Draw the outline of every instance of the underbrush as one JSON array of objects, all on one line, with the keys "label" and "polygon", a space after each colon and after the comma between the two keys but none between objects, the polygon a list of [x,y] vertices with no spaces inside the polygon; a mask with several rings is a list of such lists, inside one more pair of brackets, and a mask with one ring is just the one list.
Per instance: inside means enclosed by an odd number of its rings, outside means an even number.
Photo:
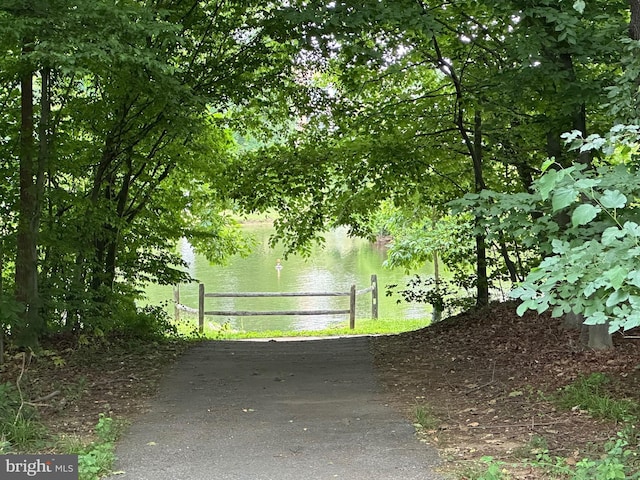
[{"label": "underbrush", "polygon": [[575,381],[561,389],[554,397],[555,402],[562,408],[569,409],[578,409],[587,411],[593,418],[613,420],[619,422],[628,422],[640,416],[640,406],[635,400],[615,398],[610,392],[614,380],[604,374],[596,372],[586,376],[581,376]]},{"label": "underbrush", "polygon": [[110,472],[114,461],[114,445],[118,431],[114,426],[114,420],[101,414],[95,429],[95,440],[85,444],[81,439],[60,441],[54,433],[49,431],[41,421],[37,411],[31,403],[25,401],[19,386],[6,382],[0,385],[0,454],[17,453],[23,453],[54,452],[58,454],[74,454],[78,455],[79,480],[96,480]]},{"label": "underbrush", "polygon": [[[640,416],[640,406],[637,401],[625,398],[616,398],[611,392],[615,382],[608,376],[599,372],[585,376],[581,376],[573,382],[560,389],[550,398],[558,407],[587,413],[595,419],[614,421],[620,425],[621,429],[616,436],[603,445],[594,445],[593,453],[580,459],[552,455],[548,449],[546,440],[539,436],[533,437],[530,444],[517,451],[526,460],[515,467],[527,466],[541,472],[544,478],[575,480],[629,480],[640,479],[640,433],[635,426]],[[465,472],[461,478],[465,480],[506,480],[510,478],[508,464],[488,457],[482,459],[485,465]]]},{"label": "underbrush", "polygon": [[[0,454],[69,454],[78,455],[79,480],[96,480],[109,473],[113,467],[115,442],[121,430],[121,422],[111,410],[111,402],[106,402],[102,386],[107,383],[115,388],[122,383],[132,386],[131,381],[135,379],[136,389],[141,395],[153,391],[156,379],[161,373],[163,365],[170,362],[186,349],[192,336],[182,335],[160,308],[148,307],[129,311],[127,319],[114,320],[79,331],[52,331],[41,339],[39,348],[23,349],[8,342],[0,368]],[[95,418],[97,423],[92,427],[84,418]],[[135,376],[140,370],[146,372],[144,378]],[[115,408],[118,416],[123,411]]]},{"label": "underbrush", "polygon": [[115,449],[115,442],[119,435],[121,429],[119,424],[109,417],[101,414],[95,428],[96,440],[79,448],[70,448],[68,453],[78,453],[78,458],[79,480],[93,480],[98,479],[111,472],[115,459],[114,451]]},{"label": "underbrush", "polygon": [[29,451],[42,444],[46,435],[46,430],[38,418],[37,412],[33,406],[25,401],[21,391],[15,383],[6,382],[0,385],[0,454],[9,453],[15,451]]},{"label": "underbrush", "polygon": [[508,480],[512,478],[510,471],[528,467],[533,471],[540,472],[534,478],[573,480],[635,480],[640,479],[640,460],[638,449],[637,439],[630,439],[626,432],[620,432],[617,437],[610,440],[604,446],[604,452],[600,455],[593,457],[586,457],[579,460],[552,455],[548,450],[543,450],[532,459],[515,465],[489,457],[482,457],[483,465],[469,468],[458,478],[462,480]]},{"label": "underbrush", "polygon": [[552,456],[546,451],[539,454],[531,464],[535,468],[541,469],[557,478],[563,478],[579,480],[597,480],[636,479],[640,478],[638,451],[638,445],[630,443],[628,435],[624,432],[620,432],[616,438],[610,440],[605,446],[603,455],[595,458],[584,458],[574,463],[574,462],[562,457]]}]

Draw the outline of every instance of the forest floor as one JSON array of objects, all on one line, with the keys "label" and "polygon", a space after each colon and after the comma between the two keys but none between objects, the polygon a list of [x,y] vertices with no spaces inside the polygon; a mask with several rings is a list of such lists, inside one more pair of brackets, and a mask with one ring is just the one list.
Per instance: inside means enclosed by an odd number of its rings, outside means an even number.
[{"label": "forest floor", "polygon": [[[614,436],[623,426],[614,421],[595,419],[581,408],[562,409],[552,400],[559,390],[579,378],[595,372],[605,373],[610,380],[604,393],[613,398],[628,398],[640,403],[640,339],[636,336],[615,335],[615,350],[595,353],[581,347],[577,332],[563,329],[558,320],[530,313],[519,318],[513,304],[505,303],[456,316],[421,330],[393,336],[375,337],[372,341],[376,367],[390,403],[404,413],[411,422],[421,421],[426,427],[419,429],[420,438],[440,450],[445,470],[461,472],[487,455],[504,463],[512,478],[525,479],[543,478],[539,472],[528,467],[507,467],[544,450],[567,459],[569,465],[587,456],[599,455],[606,441]],[[147,399],[155,393],[158,381],[171,363],[188,347],[188,342],[151,343],[137,348],[106,344],[45,351],[32,357],[27,365],[24,354],[13,353],[1,369],[0,382],[19,382],[24,400],[36,405],[42,420],[51,431],[63,438],[89,439],[101,413],[128,422],[144,411]]]},{"label": "forest floor", "polygon": [[[572,408],[561,408],[555,399],[563,388],[596,372],[604,373],[608,381],[597,394],[603,398],[630,400],[640,404],[640,337],[633,335],[614,335],[615,350],[598,352],[582,348],[578,331],[564,329],[560,320],[529,312],[522,317],[518,316],[513,303],[502,303],[447,319],[422,330],[374,340],[376,364],[390,397],[411,418],[426,417],[428,425],[420,431],[423,439],[436,447],[449,465],[460,471],[488,456],[503,463],[512,478],[524,479],[545,478],[539,470],[522,466],[525,460],[531,460],[544,451],[552,458],[563,457],[566,464],[572,465],[584,458],[597,458],[602,454],[605,443],[626,426],[611,420],[596,419],[577,405]],[[630,433],[637,439],[640,432],[634,430]]]}]

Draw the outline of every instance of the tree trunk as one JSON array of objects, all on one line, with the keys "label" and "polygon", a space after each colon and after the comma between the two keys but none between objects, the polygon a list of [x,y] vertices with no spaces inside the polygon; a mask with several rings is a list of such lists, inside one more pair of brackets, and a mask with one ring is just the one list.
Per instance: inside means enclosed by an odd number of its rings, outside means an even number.
[{"label": "tree trunk", "polygon": [[477,291],[476,306],[485,306],[489,304],[489,291],[487,271],[486,246],[485,235],[478,235],[475,237],[476,243],[476,257]]},{"label": "tree trunk", "polygon": [[563,326],[568,329],[577,330],[581,328],[583,324],[584,319],[582,315],[578,315],[572,312],[570,312],[564,315],[563,322]]},{"label": "tree trunk", "polygon": [[604,350],[613,349],[612,335],[609,333],[608,324],[602,324],[600,325],[590,325],[588,330],[589,334],[588,343],[589,348],[596,350]]},{"label": "tree trunk", "polygon": [[506,244],[504,240],[504,236],[501,232],[499,245],[501,254],[505,263],[505,265],[509,274],[510,280],[513,283],[518,283],[519,279],[517,267],[513,260],[510,258],[508,250]]},{"label": "tree trunk", "polygon": [[629,28],[629,35],[632,40],[640,40],[640,0],[629,0],[631,14]]},{"label": "tree trunk", "polygon": [[[489,283],[487,271],[486,244],[486,238],[484,234],[476,234],[476,261],[477,291],[476,306],[483,306],[488,305],[489,301]],[[478,193],[485,189],[483,174],[482,125],[482,117],[480,111],[476,109],[474,117],[474,131],[473,150],[472,157],[474,170],[475,188],[475,192]],[[476,217],[475,222],[477,227],[481,219]]]},{"label": "tree trunk", "polygon": [[[120,246],[120,228],[114,225],[109,230],[110,234],[105,257],[105,285],[110,291],[113,290],[116,276],[116,271],[118,255],[118,250]],[[134,175],[133,168],[133,151],[127,152],[126,166],[126,170],[123,174],[120,189],[117,194],[116,217],[119,222],[124,219],[127,205],[130,199],[130,193],[131,181]]]},{"label": "tree trunk", "polygon": [[[35,153],[34,126],[34,102],[33,71],[29,69],[22,73],[20,78],[21,98],[20,155],[19,175],[20,179],[19,214],[17,238],[15,284],[15,299],[25,307],[22,319],[24,323],[16,329],[16,339],[18,343],[27,346],[35,346],[46,325],[42,314],[38,281],[38,246],[42,205],[44,194],[44,183],[50,151],[49,121],[51,108],[50,101],[50,70],[44,67],[41,72],[40,99],[40,117],[38,135],[39,146],[37,157]],[[25,40],[23,54],[31,53],[30,40]]]},{"label": "tree trunk", "polygon": [[[436,65],[442,73],[449,77],[454,87],[456,94],[456,111],[454,122],[472,161],[474,174],[475,188],[475,193],[479,193],[486,188],[483,177],[482,120],[480,109],[476,108],[474,116],[474,123],[473,138],[470,137],[465,121],[464,92],[461,78],[450,61],[443,56],[438,41],[434,34],[432,40],[436,56]],[[476,306],[486,306],[489,302],[489,285],[487,273],[486,246],[486,235],[477,233],[476,240],[476,287],[477,293]],[[476,215],[474,226],[478,227],[482,219]]]},{"label": "tree trunk", "polygon": [[564,316],[563,326],[567,328],[580,330],[580,342],[589,348],[595,350],[605,350],[613,348],[613,343],[611,334],[609,333],[608,324],[594,325],[584,325],[584,315],[577,315],[571,312]]},{"label": "tree trunk", "polygon": [[[34,152],[34,134],[33,73],[30,69],[21,74],[20,82],[21,94],[20,158],[19,175],[20,180],[19,207],[17,239],[15,283],[15,299],[25,307],[22,316],[22,325],[15,329],[17,343],[24,345],[35,345],[43,327],[39,312],[37,261],[38,224],[37,191],[36,170]],[[29,47],[25,47],[24,54],[30,53]],[[30,41],[25,41],[25,45],[29,45]]]},{"label": "tree trunk", "polygon": [[[440,292],[440,283],[441,283],[439,267],[439,258],[437,252],[434,252],[433,255],[434,275],[435,285],[436,291]],[[432,317],[431,322],[435,323],[439,322],[442,318],[442,309],[440,305],[436,304],[437,305],[432,305]]]},{"label": "tree trunk", "polygon": [[[2,236],[3,232],[0,232],[0,302],[3,298],[3,278],[4,256],[4,239]],[[5,326],[4,321],[0,321],[0,366],[2,366],[4,362],[4,344]]]}]

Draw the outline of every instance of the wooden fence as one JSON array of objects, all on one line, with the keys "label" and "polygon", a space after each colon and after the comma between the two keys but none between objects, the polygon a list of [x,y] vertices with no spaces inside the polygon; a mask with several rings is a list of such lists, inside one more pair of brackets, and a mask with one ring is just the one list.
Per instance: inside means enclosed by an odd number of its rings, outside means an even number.
[{"label": "wooden fence", "polygon": [[[199,331],[203,333],[205,316],[271,316],[275,315],[282,316],[319,315],[349,314],[349,325],[351,329],[355,329],[356,297],[363,294],[371,293],[371,318],[378,319],[378,290],[377,277],[374,273],[371,277],[371,286],[358,291],[353,284],[348,292],[259,292],[237,293],[206,293],[204,284],[199,284],[199,296],[198,309],[190,308],[180,304],[179,288],[174,288],[175,313],[177,319],[181,310],[198,314]],[[262,298],[275,297],[349,297],[349,309],[293,310],[244,311],[238,310],[231,311],[211,310],[205,310],[205,298],[255,298],[258,297]]]}]

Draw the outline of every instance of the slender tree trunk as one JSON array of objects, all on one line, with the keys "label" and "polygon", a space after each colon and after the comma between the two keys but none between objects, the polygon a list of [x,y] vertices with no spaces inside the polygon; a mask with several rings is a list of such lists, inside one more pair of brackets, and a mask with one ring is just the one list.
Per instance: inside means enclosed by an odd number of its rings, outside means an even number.
[{"label": "slender tree trunk", "polygon": [[640,40],[640,0],[629,0],[631,14],[629,28],[629,35],[632,40]]},{"label": "slender tree trunk", "polygon": [[[118,252],[120,245],[120,228],[114,225],[110,230],[110,236],[106,251],[105,262],[105,286],[112,290],[115,282]],[[133,152],[129,151],[127,155],[126,166],[126,170],[123,174],[120,189],[117,195],[117,202],[115,215],[119,222],[125,218],[125,211],[130,198],[130,194],[131,180],[134,176],[133,167]]]},{"label": "slender tree trunk", "polygon": [[[477,286],[477,297],[476,302],[477,306],[484,306],[489,304],[489,285],[487,269],[486,244],[486,236],[483,234],[476,234],[476,264]],[[480,110],[476,110],[474,117],[474,129],[473,152],[472,156],[474,169],[475,189],[476,193],[479,193],[486,188],[483,175],[482,123],[482,118]],[[478,227],[482,219],[477,217],[475,219],[476,227]]]},{"label": "slender tree trunk", "polygon": [[[435,284],[436,291],[440,292],[440,283],[441,285],[439,262],[439,257],[437,251],[433,253],[434,276]],[[440,305],[432,305],[432,323],[438,323],[442,318],[442,309]]]},{"label": "slender tree trunk", "polygon": [[[573,155],[568,156],[563,146],[561,135],[570,129],[579,130],[585,137],[587,133],[586,103],[582,102],[576,106],[570,117],[560,118],[561,122],[554,125],[551,130],[547,132],[547,155],[554,158],[562,166],[567,167],[576,160]],[[562,53],[558,55],[554,52],[547,52],[546,56],[548,57],[549,61],[557,65],[557,69],[567,76],[567,82],[575,85],[578,81],[572,55],[568,53]],[[580,152],[578,161],[586,164],[590,162],[591,156],[590,151]]]},{"label": "slender tree trunk", "polygon": [[[464,91],[461,79],[451,63],[442,54],[437,38],[433,35],[432,39],[438,66],[442,72],[450,78],[455,89],[457,106],[454,122],[472,160],[476,193],[480,193],[485,187],[482,166],[482,117],[479,109],[475,110],[473,138],[471,138],[465,124]],[[476,234],[476,288],[477,292],[476,301],[476,306],[483,306],[489,304],[489,293],[486,254],[486,236],[482,234]],[[482,219],[476,215],[474,220],[475,226],[478,231]]]},{"label": "slender tree trunk", "polygon": [[501,233],[499,245],[501,254],[510,277],[510,281],[513,283],[519,282],[519,278],[516,264],[513,261],[510,257],[506,244]]},{"label": "slender tree trunk", "polygon": [[[21,99],[20,155],[19,179],[20,177],[19,212],[17,239],[15,284],[15,300],[24,306],[23,324],[16,329],[17,342],[26,345],[35,345],[43,326],[40,318],[39,307],[37,263],[38,222],[37,205],[38,198],[36,176],[37,170],[35,165],[34,138],[33,72],[29,68],[20,77]],[[25,47],[24,54],[30,53],[29,47]],[[31,44],[27,39],[25,45]]]},{"label": "slender tree trunk", "polygon": [[[3,298],[3,279],[4,257],[4,238],[1,236],[3,232],[0,232],[0,302]],[[0,324],[0,367],[4,362],[4,345],[5,325],[3,321]]]},{"label": "slender tree trunk", "polygon": [[[20,179],[19,214],[17,240],[15,282],[15,297],[25,308],[23,315],[23,325],[17,328],[17,342],[24,345],[36,345],[46,326],[42,313],[38,280],[38,247],[42,205],[44,194],[44,180],[48,165],[50,137],[49,133],[50,103],[50,70],[44,67],[41,72],[40,100],[39,142],[37,156],[34,135],[34,90],[33,82],[34,72],[28,68],[20,77],[21,97],[20,159],[19,175]],[[30,41],[26,40],[23,54],[31,53]]]},{"label": "slender tree trunk", "polygon": [[475,237],[476,243],[476,264],[477,286],[477,294],[476,305],[480,307],[485,306],[489,304],[489,294],[487,268],[486,245],[486,239],[484,235],[478,235]]}]

